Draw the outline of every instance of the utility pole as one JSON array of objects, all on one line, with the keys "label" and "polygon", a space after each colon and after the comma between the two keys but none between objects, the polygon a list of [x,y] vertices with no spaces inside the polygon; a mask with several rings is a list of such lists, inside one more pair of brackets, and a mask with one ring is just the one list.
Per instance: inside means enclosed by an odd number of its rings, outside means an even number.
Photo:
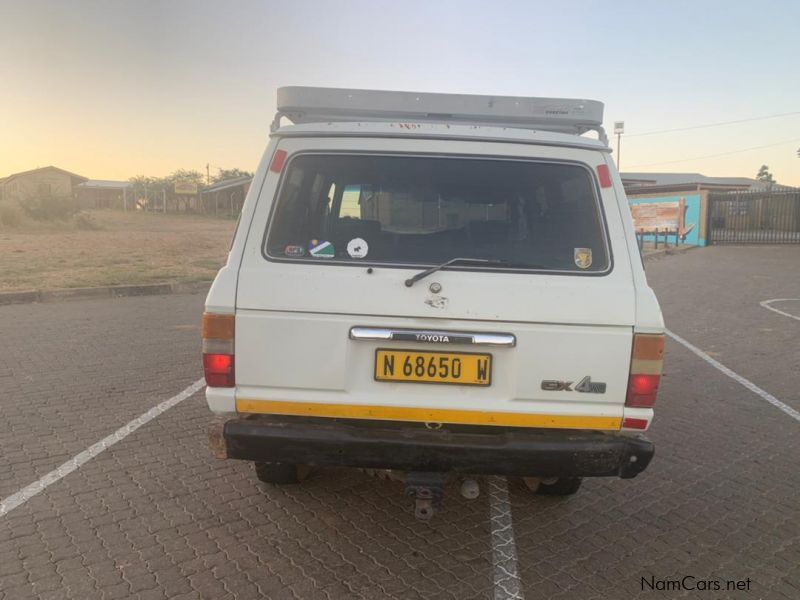
[{"label": "utility pole", "polygon": [[621,136],[624,132],[624,124],[623,120],[618,122],[614,122],[614,132],[617,136],[617,170],[620,171],[621,151]]},{"label": "utility pole", "polygon": [[210,185],[210,165],[208,162],[206,165],[207,183],[207,185]]}]

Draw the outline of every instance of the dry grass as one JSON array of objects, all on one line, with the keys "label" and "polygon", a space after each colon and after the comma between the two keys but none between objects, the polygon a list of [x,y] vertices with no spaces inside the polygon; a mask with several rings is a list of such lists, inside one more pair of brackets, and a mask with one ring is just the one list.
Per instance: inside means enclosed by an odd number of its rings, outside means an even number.
[{"label": "dry grass", "polygon": [[179,281],[186,282],[211,280],[225,259],[236,222],[196,216],[170,215],[108,211],[89,211],[100,230],[77,230],[74,225],[43,226],[28,224],[16,229],[0,228],[0,291],[82,287]]}]

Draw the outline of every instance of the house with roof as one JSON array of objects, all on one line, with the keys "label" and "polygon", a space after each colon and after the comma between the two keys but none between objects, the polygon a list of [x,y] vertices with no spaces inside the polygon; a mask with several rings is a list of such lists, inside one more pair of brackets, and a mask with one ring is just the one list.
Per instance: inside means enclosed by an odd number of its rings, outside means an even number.
[{"label": "house with roof", "polygon": [[697,173],[620,173],[627,195],[634,195],[665,193],[673,193],[697,191],[758,191],[768,189],[772,190],[791,189],[786,186],[775,183],[770,184],[753,178],[741,177],[712,177]]},{"label": "house with roof", "polygon": [[220,181],[204,187],[200,190],[201,206],[206,213],[212,213],[216,215],[227,214],[231,216],[239,214],[253,178],[252,176],[247,175]]},{"label": "house with roof", "polygon": [[126,210],[132,207],[133,200],[132,185],[129,181],[103,180],[87,180],[77,186],[76,191],[79,206],[83,208],[108,208]]},{"label": "house with roof", "polygon": [[0,180],[0,201],[9,202],[23,201],[30,198],[45,196],[53,196],[74,197],[78,185],[89,180],[87,178],[54,166],[47,166],[10,175]]},{"label": "house with roof", "polygon": [[767,239],[766,231],[787,230],[790,237],[800,235],[797,230],[800,219],[800,206],[796,188],[745,177],[712,177],[697,173],[629,173],[621,176],[637,232],[646,240],[656,240],[660,234],[666,239],[673,235],[675,240],[694,245],[703,246],[711,242],[718,242],[734,228],[743,232],[741,238]]}]

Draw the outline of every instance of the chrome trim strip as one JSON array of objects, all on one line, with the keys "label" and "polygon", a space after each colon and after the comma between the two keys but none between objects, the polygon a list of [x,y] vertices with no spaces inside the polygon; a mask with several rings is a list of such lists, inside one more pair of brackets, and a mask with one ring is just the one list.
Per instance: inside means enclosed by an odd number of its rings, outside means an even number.
[{"label": "chrome trim strip", "polygon": [[388,329],[365,327],[351,327],[349,334],[350,339],[357,340],[392,340],[392,331]]},{"label": "chrome trim strip", "polygon": [[490,333],[455,331],[416,329],[397,329],[366,327],[351,327],[348,338],[358,341],[402,341],[435,344],[463,344],[505,347],[516,347],[516,335],[505,333]]}]

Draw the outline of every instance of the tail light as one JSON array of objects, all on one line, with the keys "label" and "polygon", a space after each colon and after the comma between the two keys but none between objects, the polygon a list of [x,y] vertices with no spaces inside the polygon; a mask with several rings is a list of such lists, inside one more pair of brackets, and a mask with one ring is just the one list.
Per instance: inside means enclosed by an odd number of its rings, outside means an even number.
[{"label": "tail light", "polygon": [[235,327],[234,315],[203,313],[203,366],[206,383],[210,387],[235,387],[234,349],[234,339]]},{"label": "tail light", "polygon": [[632,358],[625,405],[629,407],[644,408],[651,408],[655,403],[662,372],[665,339],[663,334],[656,335],[646,334],[634,334]]}]

